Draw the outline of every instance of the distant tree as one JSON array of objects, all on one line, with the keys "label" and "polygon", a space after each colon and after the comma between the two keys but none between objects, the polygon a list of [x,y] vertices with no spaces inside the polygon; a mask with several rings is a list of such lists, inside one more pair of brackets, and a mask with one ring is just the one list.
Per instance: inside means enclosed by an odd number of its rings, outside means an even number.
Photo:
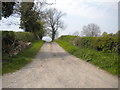
[{"label": "distant tree", "polygon": [[108,35],[107,32],[103,32],[102,35],[103,36],[107,36]]},{"label": "distant tree", "polygon": [[58,10],[54,8],[51,8],[47,10],[46,17],[46,22],[47,30],[49,30],[50,31],[52,35],[51,34],[52,38],[52,42],[55,38],[55,36],[58,30],[59,29],[64,27],[63,22],[61,20],[62,16],[65,15],[63,12],[59,11]]},{"label": "distant tree", "polygon": [[76,31],[72,34],[75,36],[80,36],[80,35],[79,31]]},{"label": "distant tree", "polygon": [[101,33],[100,28],[98,25],[94,24],[88,24],[88,25],[83,27],[82,35],[86,37],[95,37],[100,36]]}]

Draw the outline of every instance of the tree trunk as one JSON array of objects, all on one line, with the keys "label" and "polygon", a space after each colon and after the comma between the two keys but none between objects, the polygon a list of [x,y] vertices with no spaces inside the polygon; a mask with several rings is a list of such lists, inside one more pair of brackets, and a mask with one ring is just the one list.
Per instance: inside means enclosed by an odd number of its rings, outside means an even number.
[{"label": "tree trunk", "polygon": [[53,31],[52,34],[52,41],[54,41],[55,37],[55,31]]}]

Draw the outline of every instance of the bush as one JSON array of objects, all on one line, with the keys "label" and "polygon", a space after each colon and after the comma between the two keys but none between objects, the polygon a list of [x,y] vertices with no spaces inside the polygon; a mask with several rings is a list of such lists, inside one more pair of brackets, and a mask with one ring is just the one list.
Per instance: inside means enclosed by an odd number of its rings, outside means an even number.
[{"label": "bush", "polygon": [[118,37],[117,36],[113,36],[99,37],[81,37],[75,36],[66,35],[62,36],[58,39],[62,40],[72,43],[76,46],[77,46],[81,48],[89,48],[94,49],[98,51],[104,51],[102,52],[113,53],[111,52],[115,53],[118,53],[120,49],[120,44],[118,40]]},{"label": "bush", "polygon": [[6,52],[10,51],[12,45],[15,40],[15,35],[13,31],[2,31],[2,49],[3,53],[8,53]]},{"label": "bush", "polygon": [[99,51],[108,52],[116,52],[117,54],[118,50],[119,42],[118,41],[118,37],[113,37],[110,36],[106,37],[80,37],[76,39],[78,40],[73,40],[76,42],[74,42],[76,46],[78,46],[84,48],[91,48]]},{"label": "bush", "polygon": [[32,41],[36,40],[36,39],[34,35],[34,34],[27,32],[20,32],[6,31],[2,31],[2,52],[3,54],[7,54],[16,46],[18,41],[32,42]]},{"label": "bush", "polygon": [[25,32],[15,32],[15,39],[18,41],[26,41],[30,42],[35,40],[36,39],[33,33]]},{"label": "bush", "polygon": [[118,37],[101,37],[97,40],[96,47],[98,51],[100,48],[101,51],[108,52],[118,52],[118,45],[119,45],[118,41]]}]

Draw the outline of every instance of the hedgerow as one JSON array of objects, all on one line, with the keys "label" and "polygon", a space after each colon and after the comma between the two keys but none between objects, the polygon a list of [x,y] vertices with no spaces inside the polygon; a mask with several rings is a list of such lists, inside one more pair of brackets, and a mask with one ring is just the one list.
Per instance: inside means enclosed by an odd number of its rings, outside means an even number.
[{"label": "hedgerow", "polygon": [[34,34],[27,32],[20,32],[6,31],[2,31],[2,53],[4,54],[5,53],[9,53],[9,51],[11,51],[16,45],[18,41],[32,42],[33,41],[37,39],[34,35]]},{"label": "hedgerow", "polygon": [[118,41],[118,37],[114,37],[108,36],[110,37],[81,37],[76,39],[78,40],[75,40],[75,45],[76,45],[83,48],[91,48],[99,51],[108,52],[113,52],[118,53],[118,46],[120,45]]},{"label": "hedgerow", "polygon": [[19,41],[29,41],[30,42],[35,40],[36,39],[37,39],[33,33],[25,32],[15,32],[15,39]]},{"label": "hedgerow", "polygon": [[[87,61],[85,62],[89,62],[99,67],[100,68],[105,70],[113,74],[118,75],[120,76],[120,72],[118,72],[119,68],[118,70],[119,64],[118,65],[119,57],[119,53],[115,53],[119,51],[118,45],[119,47],[120,45],[118,41],[118,38],[116,37],[81,37],[69,36],[65,35],[67,36],[63,36],[57,39],[56,42],[63,48],[68,52],[73,55],[81,59]],[[117,49],[114,49],[115,48]]]},{"label": "hedgerow", "polygon": [[33,59],[34,57],[39,50],[41,46],[42,46],[44,42],[41,40],[36,40],[39,38],[35,37],[35,35],[34,34],[27,32],[20,32],[6,31],[2,31],[1,33],[0,31],[0,35],[2,32],[2,74],[13,72],[20,69],[27,64],[32,61],[32,57]]},{"label": "hedgerow", "polygon": [[101,51],[109,53],[115,52],[113,53],[118,53],[118,51],[120,51],[119,45],[120,47],[120,42],[118,41],[118,37],[117,36],[113,36],[101,37],[82,37],[72,36],[68,35],[70,36],[63,36],[59,39],[64,40],[70,42],[71,42],[76,46],[83,48],[89,48],[94,49],[98,51]]},{"label": "hedgerow", "polygon": [[8,53],[10,50],[12,45],[15,40],[15,35],[13,31],[2,31],[2,52],[4,53]]}]

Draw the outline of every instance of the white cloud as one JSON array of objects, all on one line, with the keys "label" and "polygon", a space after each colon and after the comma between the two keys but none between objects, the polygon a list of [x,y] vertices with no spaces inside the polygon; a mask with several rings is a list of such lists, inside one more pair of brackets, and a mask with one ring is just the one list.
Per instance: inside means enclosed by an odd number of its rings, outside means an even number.
[{"label": "white cloud", "polygon": [[[51,7],[55,7],[64,12],[67,13],[67,18],[64,19],[67,23],[69,27],[66,28],[67,32],[75,30],[79,30],[79,28],[83,28],[82,27],[86,22],[86,24],[91,22],[92,23],[98,23],[96,24],[101,25],[102,30],[107,30],[109,32],[113,32],[118,27],[113,27],[109,28],[112,24],[112,26],[116,26],[117,25],[118,11],[117,13],[118,9],[118,0],[66,0],[62,1],[60,0],[56,0],[56,4]],[[87,21],[83,21],[82,17],[87,19],[85,20]],[[76,19],[75,20],[71,22],[70,20],[74,20],[72,19]],[[78,19],[75,18],[76,16]],[[76,26],[78,27],[75,27]]]},{"label": "white cloud", "polygon": [[[77,16],[81,16],[89,18],[111,18],[114,13],[112,13],[110,12],[116,10],[117,10],[117,4],[118,0],[64,0],[64,2],[63,2],[60,0],[56,0],[56,4],[51,6],[54,7],[55,7],[70,15]],[[55,0],[50,0],[51,2],[54,1],[55,3]],[[110,9],[111,11],[109,11]]]}]

